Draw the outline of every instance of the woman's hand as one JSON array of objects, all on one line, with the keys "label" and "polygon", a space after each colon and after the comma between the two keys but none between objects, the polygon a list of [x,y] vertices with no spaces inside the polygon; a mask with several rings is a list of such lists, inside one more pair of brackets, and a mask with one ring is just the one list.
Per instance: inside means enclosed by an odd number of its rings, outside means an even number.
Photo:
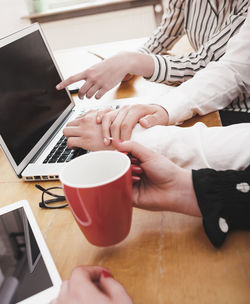
[{"label": "woman's hand", "polygon": [[96,266],[82,266],[75,269],[72,273],[71,278],[67,281],[63,281],[60,292],[57,298],[53,300],[50,304],[89,304],[93,303],[104,304],[132,304],[132,300],[128,295],[123,286],[113,278],[110,274],[105,268]]},{"label": "woman's hand", "polygon": [[158,105],[134,104],[136,105],[125,105],[120,109],[111,111],[106,109],[97,113],[97,123],[102,123],[102,131],[105,145],[110,145],[110,137],[115,139],[126,140],[130,139],[132,131],[136,124],[139,123],[142,127],[147,128],[157,125],[168,125],[168,119],[169,121],[168,112],[164,108]]},{"label": "woman's hand", "polygon": [[96,123],[96,117],[97,111],[91,110],[85,114],[68,123],[65,127],[63,131],[64,136],[67,138],[67,146],[71,149],[76,148],[80,148],[93,151],[102,150],[113,149],[113,146],[106,146],[103,141],[103,138],[101,125]]},{"label": "woman's hand", "polygon": [[106,59],[99,63],[94,65],[88,69],[82,72],[68,78],[57,85],[56,88],[60,90],[66,87],[71,84],[81,80],[85,80],[85,82],[77,94],[81,100],[86,95],[87,99],[95,96],[96,99],[100,99],[104,94],[115,86],[123,80],[125,80],[129,78],[128,74],[136,75],[140,75],[148,77],[152,75],[154,67],[153,59],[148,55],[138,53],[128,52],[121,52],[116,55]]},{"label": "woman's hand", "polygon": [[[135,207],[155,211],[172,211],[197,216],[201,216],[196,197],[193,187],[191,171],[179,167],[162,155],[152,151],[135,142],[128,141],[122,142],[113,140],[113,145],[117,150],[130,153],[132,156],[132,164],[139,166],[144,172],[137,174],[137,181],[133,187],[133,202]],[[137,170],[133,170],[134,175]]]}]

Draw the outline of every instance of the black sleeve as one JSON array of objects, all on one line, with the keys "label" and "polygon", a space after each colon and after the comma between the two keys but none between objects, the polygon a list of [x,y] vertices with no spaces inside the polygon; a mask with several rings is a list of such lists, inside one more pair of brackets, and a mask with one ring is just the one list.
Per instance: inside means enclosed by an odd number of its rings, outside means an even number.
[{"label": "black sleeve", "polygon": [[250,166],[243,171],[236,171],[232,170],[222,171],[216,171],[212,169],[207,169],[193,170],[192,173],[193,183],[199,207],[203,217],[203,223],[206,234],[214,246],[217,247],[221,246],[230,230],[241,229],[246,229],[250,230]]}]

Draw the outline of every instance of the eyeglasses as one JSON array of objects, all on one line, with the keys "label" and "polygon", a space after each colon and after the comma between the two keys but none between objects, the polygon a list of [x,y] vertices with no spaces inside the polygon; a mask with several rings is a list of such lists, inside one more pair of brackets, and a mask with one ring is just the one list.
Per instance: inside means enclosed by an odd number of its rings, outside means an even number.
[{"label": "eyeglasses", "polygon": [[[63,194],[62,187],[51,187],[46,189],[41,186],[37,184],[36,183],[35,187],[40,190],[42,191],[42,198],[40,203],[39,201],[39,206],[40,208],[55,209],[59,209],[64,208],[68,206],[68,204],[63,204],[59,202],[63,202],[66,200],[64,195]],[[57,203],[55,206],[49,205],[53,203]]]}]

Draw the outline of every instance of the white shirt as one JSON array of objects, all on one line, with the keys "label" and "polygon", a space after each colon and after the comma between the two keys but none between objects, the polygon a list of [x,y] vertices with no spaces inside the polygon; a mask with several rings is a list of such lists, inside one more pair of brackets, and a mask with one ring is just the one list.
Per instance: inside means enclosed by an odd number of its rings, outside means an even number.
[{"label": "white shirt", "polygon": [[218,170],[224,170],[228,169],[241,170],[246,168],[250,163],[250,154],[249,150],[250,144],[250,123],[239,124],[226,127],[207,127],[202,123],[196,123],[194,126],[186,128],[175,126],[155,126],[146,130],[137,124],[132,134],[131,140],[138,142],[147,147],[155,151],[164,155],[181,167],[192,169],[211,168]]},{"label": "white shirt", "polygon": [[[167,0],[166,7],[160,26],[153,32],[140,51],[152,55],[155,65],[154,73],[149,80],[158,82],[171,81],[183,81],[192,78],[195,73],[203,68],[211,61],[217,61],[220,57],[224,55],[227,42],[238,32],[245,20],[250,0],[236,0],[232,1],[226,0]],[[194,50],[194,52],[179,56],[164,55],[166,50],[170,50],[177,41],[185,34]],[[216,4],[218,1],[218,8]]]},{"label": "white shirt", "polygon": [[[163,154],[182,167],[195,169],[209,167],[219,170],[231,169],[238,170],[246,168],[250,163],[250,124],[246,123],[239,124],[226,127],[207,127],[201,123],[197,123],[192,127],[186,128],[182,128],[178,126],[156,126],[148,129],[144,129],[138,125],[134,130],[131,139],[136,141],[154,150]],[[171,124],[175,124],[190,118],[196,114],[204,115],[215,110],[225,108],[241,91],[250,94],[250,9],[247,18],[239,33],[230,41],[225,55],[217,62],[210,63],[205,69],[197,73],[192,79],[171,91],[167,96],[163,96],[157,103],[165,107],[169,114]]]},{"label": "white shirt", "polygon": [[238,96],[243,93],[249,96],[250,92],[250,9],[246,20],[239,33],[234,36],[228,43],[225,55],[219,61],[209,63],[206,68],[198,72],[194,77],[173,90],[168,94],[159,98],[156,103],[164,107],[169,112],[169,124],[175,124],[181,122],[190,118],[197,114],[204,115],[213,111],[225,108]]},{"label": "white shirt", "polygon": [[[249,0],[172,0],[166,2],[166,10],[160,26],[154,32],[140,51],[151,55],[154,61],[154,73],[148,80],[158,82],[182,82],[191,78],[199,71],[206,67],[209,62],[216,61],[224,55],[228,41],[238,32],[245,20],[250,2]],[[194,50],[193,52],[180,56],[164,55],[185,33],[189,41]],[[229,110],[240,111],[248,111],[250,114],[250,95],[247,95],[243,92],[230,101],[233,103],[230,105]]]}]

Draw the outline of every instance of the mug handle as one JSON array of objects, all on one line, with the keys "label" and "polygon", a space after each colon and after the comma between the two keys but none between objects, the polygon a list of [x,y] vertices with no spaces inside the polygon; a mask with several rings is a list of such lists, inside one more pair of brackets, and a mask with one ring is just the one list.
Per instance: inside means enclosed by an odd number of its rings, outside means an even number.
[{"label": "mug handle", "polygon": [[90,226],[92,224],[92,220],[86,208],[81,196],[79,192],[79,189],[76,189],[76,192],[79,200],[84,213],[87,220],[86,221],[82,221],[75,213],[72,207],[71,209],[75,217],[80,224],[85,227]]}]

